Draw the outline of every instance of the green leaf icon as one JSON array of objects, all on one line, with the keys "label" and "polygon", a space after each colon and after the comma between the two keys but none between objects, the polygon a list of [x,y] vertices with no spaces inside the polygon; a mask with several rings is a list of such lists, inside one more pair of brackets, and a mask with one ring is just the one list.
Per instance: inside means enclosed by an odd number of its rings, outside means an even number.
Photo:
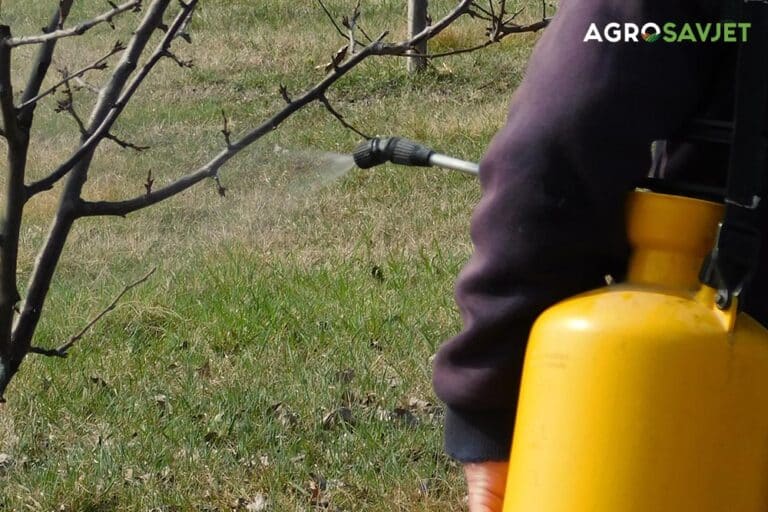
[{"label": "green leaf icon", "polygon": [[643,38],[646,42],[651,43],[658,41],[661,37],[661,33],[656,33],[652,34],[643,34]]}]

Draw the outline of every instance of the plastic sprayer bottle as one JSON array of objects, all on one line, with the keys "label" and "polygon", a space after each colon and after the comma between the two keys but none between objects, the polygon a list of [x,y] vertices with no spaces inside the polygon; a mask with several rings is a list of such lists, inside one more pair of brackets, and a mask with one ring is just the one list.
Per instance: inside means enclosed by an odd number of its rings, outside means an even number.
[{"label": "plastic sprayer bottle", "polygon": [[581,295],[556,305],[541,315],[533,327],[527,350],[503,512],[768,511],[768,331],[744,314],[738,314],[735,300],[724,310],[716,304],[717,290],[699,283],[698,273],[704,259],[714,243],[724,207],[707,201],[639,191],[630,198],[628,234],[634,250],[626,283]]}]

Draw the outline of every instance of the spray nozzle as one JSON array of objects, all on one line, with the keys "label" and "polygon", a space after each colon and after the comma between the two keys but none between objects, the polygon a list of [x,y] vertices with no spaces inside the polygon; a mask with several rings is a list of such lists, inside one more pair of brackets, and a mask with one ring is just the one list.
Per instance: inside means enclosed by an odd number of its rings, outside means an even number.
[{"label": "spray nozzle", "polygon": [[434,151],[422,145],[401,137],[391,137],[387,138],[373,138],[359,145],[354,151],[353,155],[356,165],[363,169],[367,169],[388,162],[404,165],[415,166],[430,166],[430,158]]},{"label": "spray nozzle", "polygon": [[437,166],[474,175],[478,174],[478,164],[461,160],[439,154],[425,146],[401,137],[390,137],[388,138],[373,138],[360,144],[353,152],[353,157],[356,165],[362,169],[368,169],[387,162],[403,165],[424,167]]}]

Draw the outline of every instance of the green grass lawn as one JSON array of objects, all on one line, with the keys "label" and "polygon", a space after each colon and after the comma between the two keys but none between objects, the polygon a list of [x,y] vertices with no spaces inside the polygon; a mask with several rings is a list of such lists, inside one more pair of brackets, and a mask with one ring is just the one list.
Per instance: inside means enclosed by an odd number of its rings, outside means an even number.
[{"label": "green grass lawn", "polygon": [[[348,154],[360,140],[317,106],[310,106],[228,165],[223,172],[226,199],[208,182],[168,202],[123,219],[86,219],[76,226],[59,269],[36,340],[39,346],[56,346],[87,323],[130,282],[157,266],[152,280],[133,291],[81,341],[66,361],[30,356],[9,390],[0,420],[0,510],[203,510],[300,510],[431,511],[462,510],[464,490],[459,467],[441,452],[441,408],[430,387],[431,358],[440,342],[458,331],[461,323],[453,301],[452,282],[470,254],[469,218],[480,191],[475,179],[442,171],[389,167],[352,173],[323,187],[302,187],[321,150]],[[343,44],[313,1],[204,0],[192,28],[193,46],[179,46],[179,56],[194,59],[196,67],[187,71],[165,61],[127,110],[115,132],[152,150],[137,154],[104,142],[94,163],[86,194],[89,199],[118,199],[138,194],[150,168],[158,186],[206,161],[222,144],[221,108],[226,109],[237,133],[256,125],[281,107],[279,83],[296,93],[323,78],[319,67]],[[422,76],[408,76],[403,60],[388,58],[367,62],[331,90],[329,98],[349,121],[366,132],[410,136],[454,156],[477,160],[501,123],[536,36],[523,34],[483,51],[438,61]],[[39,105],[29,175],[42,176],[69,153],[78,136],[71,118],[54,112],[55,97]],[[115,31],[101,26],[80,41],[63,40],[55,64],[76,70],[104,53],[117,38],[127,39],[136,14],[121,19]],[[23,238],[20,283],[25,283],[61,191],[57,188],[30,203]],[[17,35],[37,33],[57,1],[4,0],[0,17]],[[363,4],[362,25],[370,33],[388,29],[399,39],[406,24],[405,1],[377,0]],[[431,44],[441,51],[482,42],[484,26],[463,19]],[[104,1],[78,1],[73,21],[104,10]],[[32,49],[23,49],[15,61],[17,88],[22,86]],[[87,90],[76,91],[77,106],[85,117],[94,98]],[[334,0],[326,3],[338,17],[351,11],[355,1]],[[435,20],[454,4],[450,0],[434,0],[429,4]],[[95,72],[85,79],[98,86],[106,75]]]}]

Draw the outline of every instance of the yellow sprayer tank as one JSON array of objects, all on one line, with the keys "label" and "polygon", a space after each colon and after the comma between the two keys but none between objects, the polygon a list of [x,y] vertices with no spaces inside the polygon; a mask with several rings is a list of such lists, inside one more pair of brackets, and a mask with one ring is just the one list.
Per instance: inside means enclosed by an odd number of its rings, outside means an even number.
[{"label": "yellow sprayer tank", "polygon": [[715,290],[701,285],[697,277],[705,255],[710,251],[723,211],[722,205],[698,199],[636,191],[629,201],[629,237],[634,249],[626,282],[574,297],[550,308],[534,324],[527,351],[503,512],[768,512],[768,331],[733,305],[725,312],[714,306]]}]

